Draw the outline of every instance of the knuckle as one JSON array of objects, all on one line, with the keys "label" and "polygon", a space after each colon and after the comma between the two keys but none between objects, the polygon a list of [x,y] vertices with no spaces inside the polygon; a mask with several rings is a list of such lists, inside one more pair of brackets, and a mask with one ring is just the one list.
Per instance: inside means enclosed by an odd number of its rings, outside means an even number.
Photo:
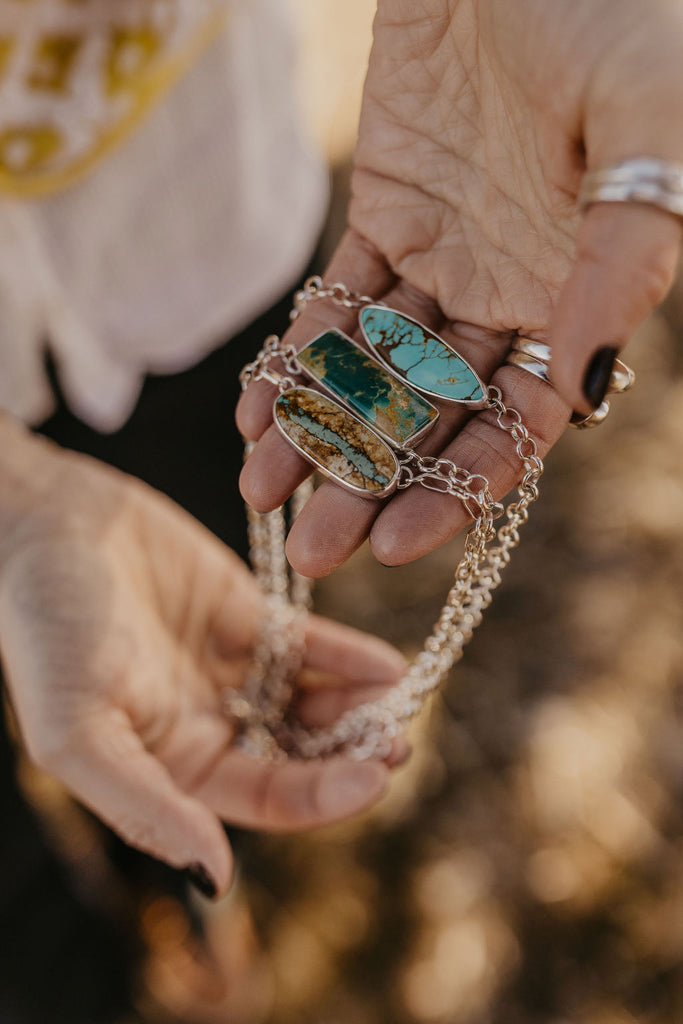
[{"label": "knuckle", "polygon": [[512,444],[501,444],[496,428],[492,424],[482,421],[481,426],[471,444],[467,445],[468,449],[467,456],[464,461],[469,472],[487,478],[496,492],[502,487],[507,488],[512,485],[520,469],[519,460],[516,458]]}]

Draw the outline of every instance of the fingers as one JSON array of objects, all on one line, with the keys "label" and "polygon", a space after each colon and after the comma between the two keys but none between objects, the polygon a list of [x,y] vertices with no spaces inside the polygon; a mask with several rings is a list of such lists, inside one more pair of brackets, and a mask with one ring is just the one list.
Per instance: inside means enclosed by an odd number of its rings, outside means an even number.
[{"label": "fingers", "polygon": [[286,551],[288,559],[293,567],[302,574],[314,578],[326,576],[350,557],[361,545],[367,537],[371,527],[382,507],[378,501],[356,497],[332,482],[325,482],[315,492],[295,521],[287,538]]},{"label": "fingers", "polygon": [[[416,485],[395,495],[383,505],[351,495],[332,482],[326,482],[316,492],[292,527],[287,543],[287,554],[291,563],[299,572],[312,577],[327,575],[344,562],[360,545],[369,533],[374,556],[384,565],[404,564],[435,549],[471,523],[470,517],[456,498],[426,490]],[[469,418],[455,438],[444,447],[444,440],[449,438],[463,419],[462,412],[451,413],[451,426],[422,445],[423,452],[438,451],[458,466],[487,478],[495,498],[499,500],[520,481],[523,469],[511,438],[497,426],[493,413],[484,412]],[[543,456],[565,430],[569,414],[569,406],[553,387],[516,367],[501,366],[490,381],[501,388],[506,404],[518,410]],[[451,338],[452,343],[467,359],[474,361],[477,342]],[[501,356],[491,349],[478,364],[498,362]],[[255,463],[259,473],[267,474],[266,456]],[[489,376],[484,365],[481,372],[485,379]]]},{"label": "fingers", "polygon": [[[287,541],[287,555],[292,565],[302,574],[315,578],[326,575],[345,562],[367,537],[383,506],[378,502],[349,494],[336,484],[327,482],[320,487],[293,525]],[[483,379],[488,379],[507,349],[510,340],[496,332],[463,324],[443,325],[441,315],[435,310],[433,302],[401,282],[382,299],[439,331],[446,341],[471,363]],[[243,469],[241,486],[247,500],[261,508],[276,508],[290,495],[295,470],[286,449],[290,447],[273,429],[265,434]],[[435,429],[419,446],[423,454],[440,453],[456,432],[472,415],[461,406],[440,403],[440,419]],[[395,495],[389,503],[389,508],[399,499]],[[414,522],[409,527],[414,534]]]},{"label": "fingers", "polygon": [[306,634],[305,667],[333,676],[339,682],[354,685],[389,687],[396,683],[405,669],[405,658],[393,647],[384,641],[355,629],[315,615],[310,615]]},{"label": "fingers", "polygon": [[578,235],[576,265],[559,299],[551,330],[552,359],[549,371],[554,385],[571,407],[587,414],[599,406],[605,395],[614,359],[642,321],[665,296],[671,286],[677,263],[681,236],[680,220],[651,206],[622,203],[597,203],[588,209]]},{"label": "fingers", "polygon": [[[414,486],[395,497],[384,509],[372,528],[370,541],[373,552],[379,561],[387,565],[403,564],[431,551],[472,523],[459,500],[449,495],[439,494]],[[523,469],[512,439],[496,423],[494,414],[487,411],[472,417],[442,455],[469,472],[483,475],[488,479],[494,498],[499,500],[520,481]],[[493,376],[492,383],[501,389],[505,404],[519,412],[532,437],[536,440],[541,458],[565,430],[569,413],[568,406],[548,384],[515,367],[505,365]]]},{"label": "fingers", "polygon": [[[243,496],[250,506],[260,512],[268,512],[280,507],[297,487],[311,474],[312,468],[279,433],[276,427],[271,425],[265,432],[244,465],[240,477],[240,489]],[[272,409],[269,405],[269,417],[272,425]]]},{"label": "fingers", "polygon": [[[225,820],[244,827],[273,831],[293,831],[326,825],[364,810],[383,795],[388,781],[388,766],[395,767],[404,762],[410,751],[405,739],[398,737],[385,764],[371,762],[357,763],[338,757],[326,761],[271,763],[256,761],[234,750],[228,753],[193,793]],[[387,643],[351,628],[311,615],[307,626],[305,666],[308,682],[320,686],[320,690],[306,690],[297,702],[297,714],[310,726],[327,726],[351,707],[376,698],[397,682],[406,667],[403,657]]]},{"label": "fingers", "polygon": [[212,773],[194,792],[195,797],[208,805],[224,820],[244,827],[277,832],[302,830],[326,825],[362,811],[380,798],[385,791],[388,780],[388,768],[377,762],[352,762],[339,757],[324,761],[268,763],[254,760],[236,751],[231,751],[225,756]]},{"label": "fingers", "polygon": [[210,890],[212,882],[217,892],[225,891],[230,884],[233,868],[231,851],[218,817],[198,800],[179,789],[161,763],[146,750],[123,711],[111,709],[89,718],[81,729],[70,733],[68,745],[62,743],[58,749],[37,758],[42,767],[54,774],[87,806],[129,844],[175,867],[210,877],[204,888]]},{"label": "fingers", "polygon": [[[572,407],[587,414],[595,408],[607,382],[612,355],[623,348],[639,324],[665,296],[671,284],[677,261],[682,227],[679,219],[650,205],[620,202],[598,202],[587,209],[578,233],[575,267],[561,294],[551,326],[552,360],[550,370],[553,383]],[[679,100],[683,83],[683,11],[679,4],[655,3],[647,27],[642,24],[639,5],[623,8],[623,22],[596,66],[583,100],[583,140],[589,170],[604,169],[631,158],[649,157],[682,163],[683,108]],[[647,69],[656,67],[656,74],[649,74]]]},{"label": "fingers", "polygon": [[406,660],[393,646],[373,636],[317,616],[310,616],[306,637],[306,655],[296,707],[296,714],[309,726],[324,727],[336,721],[344,712],[360,704],[377,699],[399,681],[406,668]]},{"label": "fingers", "polygon": [[[293,525],[287,544],[288,559],[299,571],[312,576],[327,574],[344,562],[362,541],[366,530],[370,529],[370,542],[375,557],[384,565],[404,564],[438,547],[472,522],[456,497],[431,492],[417,485],[395,494],[384,506],[353,498],[331,483],[325,483],[316,493]],[[499,500],[520,481],[523,469],[511,438],[496,425],[494,416],[489,411],[469,417],[455,439],[451,439],[464,418],[462,412],[456,411],[442,417],[452,426],[437,437],[430,438],[422,448],[423,452],[437,451],[471,473],[480,473],[488,479],[494,496]],[[566,428],[569,407],[548,384],[515,367],[502,366],[493,375],[492,382],[501,388],[506,404],[517,409],[543,455]],[[488,379],[507,346],[507,340],[498,338],[495,346],[478,337],[463,338],[459,327],[458,332],[442,331],[446,339]]]},{"label": "fingers", "polygon": [[[251,384],[241,397],[236,410],[237,425],[244,437],[254,440],[262,439],[244,467],[240,479],[240,489],[245,500],[255,509],[267,511],[277,508],[312,471],[310,465],[271,426],[273,421],[272,408],[277,393],[273,386],[264,382]],[[325,281],[341,281],[350,289],[380,296],[385,294],[394,277],[377,252],[354,232],[346,232],[325,274]],[[334,305],[328,301],[319,301],[307,306],[287,332],[286,341],[298,349],[331,325],[352,334],[357,324],[357,311]]]}]

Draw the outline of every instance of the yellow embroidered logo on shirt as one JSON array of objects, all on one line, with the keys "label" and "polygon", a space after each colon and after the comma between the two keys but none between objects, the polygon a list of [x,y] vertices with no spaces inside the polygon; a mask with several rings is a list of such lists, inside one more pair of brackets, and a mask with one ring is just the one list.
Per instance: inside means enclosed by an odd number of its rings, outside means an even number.
[{"label": "yellow embroidered logo on shirt", "polygon": [[66,94],[71,84],[71,75],[84,40],[74,35],[51,35],[43,38],[35,48],[33,65],[27,76],[26,83],[29,89]]},{"label": "yellow embroidered logo on shirt", "polygon": [[32,196],[49,193],[73,183],[130,131],[179,76],[188,68],[225,24],[228,0],[120,0],[106,5],[88,0],[4,0],[0,5],[0,191],[14,195]]}]

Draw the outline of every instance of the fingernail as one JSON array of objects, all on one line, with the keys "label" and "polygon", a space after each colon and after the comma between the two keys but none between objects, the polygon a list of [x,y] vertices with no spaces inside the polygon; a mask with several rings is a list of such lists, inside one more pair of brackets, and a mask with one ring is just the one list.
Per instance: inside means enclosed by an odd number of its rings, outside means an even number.
[{"label": "fingernail", "polygon": [[594,355],[587,368],[584,379],[583,388],[584,394],[593,409],[597,409],[605,398],[614,364],[619,350],[615,347],[601,347]]},{"label": "fingernail", "polygon": [[187,878],[196,889],[204,896],[210,899],[214,899],[217,894],[217,886],[209,873],[203,865],[197,862],[190,865],[185,869],[185,874]]},{"label": "fingernail", "polygon": [[334,817],[340,817],[355,813],[380,797],[386,788],[387,772],[385,767],[376,762],[353,763],[341,762],[329,766],[321,783],[319,794],[321,808],[325,814]]}]

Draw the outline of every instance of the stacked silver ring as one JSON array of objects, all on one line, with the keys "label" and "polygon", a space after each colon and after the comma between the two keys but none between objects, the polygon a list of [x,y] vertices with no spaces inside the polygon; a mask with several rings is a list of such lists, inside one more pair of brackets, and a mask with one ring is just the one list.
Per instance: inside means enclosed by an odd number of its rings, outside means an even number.
[{"label": "stacked silver ring", "polygon": [[[585,208],[595,203],[635,203],[651,205],[678,217],[683,217],[683,163],[648,157],[639,157],[624,160],[609,166],[589,171],[584,175],[578,197],[579,207]],[[506,361],[550,384],[549,374],[550,346],[518,335],[514,340]],[[627,391],[635,382],[635,373],[622,362],[616,360],[607,391],[611,395]],[[609,410],[609,402],[606,398],[589,417],[574,411],[570,421],[573,426],[585,429],[596,426],[604,420]]]},{"label": "stacked silver ring", "polygon": [[[550,384],[549,367],[552,349],[545,343],[521,336],[515,336],[505,362],[523,370]],[[616,360],[607,390],[608,395],[622,393],[630,389],[635,382],[635,372],[620,360]],[[609,411],[609,402],[606,398],[595,411],[587,416],[577,412],[573,413],[570,422],[572,426],[581,429],[588,429],[596,426],[603,422]]]},{"label": "stacked silver ring", "polygon": [[683,164],[651,158],[635,158],[601,169],[591,170],[584,175],[578,199],[580,206],[585,207],[597,202],[630,202],[653,205],[677,216],[683,216]]}]

